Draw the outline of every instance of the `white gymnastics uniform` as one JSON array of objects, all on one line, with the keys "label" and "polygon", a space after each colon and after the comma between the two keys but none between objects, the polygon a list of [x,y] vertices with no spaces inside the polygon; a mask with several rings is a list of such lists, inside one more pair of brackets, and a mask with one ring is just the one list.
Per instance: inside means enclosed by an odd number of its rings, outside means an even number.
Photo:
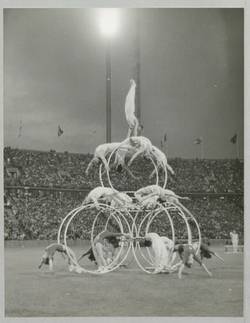
[{"label": "white gymnastics uniform", "polygon": [[155,269],[155,273],[160,272],[165,269],[169,269],[169,256],[170,252],[168,248],[166,248],[165,239],[163,239],[156,233],[149,233],[146,235],[146,239],[150,239],[152,243],[151,247],[154,253],[153,258],[153,264]]},{"label": "white gymnastics uniform", "polygon": [[99,186],[90,191],[86,198],[84,200],[84,204],[90,203],[92,202],[97,205],[98,205],[98,200],[101,198],[108,199],[106,200],[111,200],[112,196],[119,192],[112,189],[113,188]]},{"label": "white gymnastics uniform", "polygon": [[143,136],[138,136],[134,137],[130,137],[128,142],[131,147],[132,148],[136,148],[136,152],[133,155],[128,164],[129,166],[132,162],[138,155],[143,154],[149,156],[152,152],[152,145],[151,141],[147,138]]},{"label": "white gymnastics uniform", "polygon": [[179,198],[184,199],[188,199],[185,197],[181,197],[177,195],[172,191],[167,189],[163,189],[163,188],[157,185],[150,185],[145,187],[144,187],[135,192],[135,196],[137,200],[141,203],[144,203],[144,201],[152,197],[156,196],[162,200],[169,203],[175,204],[179,204]]},{"label": "white gymnastics uniform", "polygon": [[142,154],[146,155],[150,155],[152,151],[152,145],[151,141],[147,138],[143,136],[134,136],[126,139],[121,143],[119,148],[116,154],[116,157],[115,164],[119,164],[124,165],[125,163],[125,157],[128,156],[132,156],[128,163],[129,167],[133,161],[138,155]]},{"label": "white gymnastics uniform", "polygon": [[125,193],[123,192],[117,192],[119,193],[115,194],[111,202],[111,206],[114,207],[122,207],[126,206],[129,207],[131,206],[133,201],[132,198]]},{"label": "white gymnastics uniform", "polygon": [[[168,170],[173,174],[174,174],[174,172],[172,168],[168,163],[167,158],[164,152],[161,151],[161,150],[154,146],[152,146],[152,152],[155,157],[157,161],[157,167],[159,168],[161,166],[163,168],[167,167],[165,168]],[[152,177],[155,172],[155,170],[152,170],[154,171],[150,174],[150,178]]]},{"label": "white gymnastics uniform", "polygon": [[86,170],[86,174],[88,174],[90,167],[91,169],[92,164],[101,160],[105,166],[105,167],[108,171],[108,165],[107,161],[106,156],[110,153],[120,145],[120,142],[114,142],[112,143],[108,143],[102,144],[96,147],[94,154],[94,156],[88,165]]},{"label": "white gymnastics uniform", "polygon": [[172,190],[164,189],[164,191],[162,195],[160,196],[161,198],[166,200],[169,203],[174,203],[178,204],[179,200],[177,199],[181,198],[175,194]]},{"label": "white gymnastics uniform", "polygon": [[131,146],[130,142],[128,140],[124,140],[121,144],[120,142],[119,150],[118,148],[115,155],[115,165],[120,165],[124,166],[125,164],[125,159],[127,156],[131,156],[136,152],[136,148]]},{"label": "white gymnastics uniform", "polygon": [[230,235],[232,243],[233,248],[233,252],[236,253],[238,252],[238,244],[239,240],[238,235],[236,232],[230,232]]},{"label": "white gymnastics uniform", "polygon": [[134,80],[130,80],[130,88],[128,93],[126,97],[125,104],[125,112],[126,120],[128,124],[129,128],[127,137],[133,136],[137,136],[137,132],[139,123],[135,115],[135,94],[136,84]]},{"label": "white gymnastics uniform", "polygon": [[162,195],[164,193],[164,189],[157,185],[148,185],[150,186],[146,186],[140,189],[135,192],[135,196],[140,203],[144,197],[148,196],[152,194],[157,195],[158,197]]},{"label": "white gymnastics uniform", "polygon": [[155,207],[157,205],[158,197],[159,196],[151,196],[141,201],[141,205],[146,208],[150,209]]},{"label": "white gymnastics uniform", "polygon": [[176,257],[176,253],[173,253],[174,245],[174,244],[173,240],[168,238],[165,236],[161,236],[162,241],[163,241],[168,252],[168,266],[172,265],[172,264],[174,261]]}]

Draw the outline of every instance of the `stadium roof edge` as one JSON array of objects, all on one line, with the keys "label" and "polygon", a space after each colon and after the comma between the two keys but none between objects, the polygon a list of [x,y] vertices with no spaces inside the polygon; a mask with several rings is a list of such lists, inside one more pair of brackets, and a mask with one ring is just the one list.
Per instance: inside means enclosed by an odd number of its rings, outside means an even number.
[{"label": "stadium roof edge", "polygon": [[[54,152],[60,154],[64,154],[66,153],[72,155],[87,155],[85,156],[93,155],[93,153],[85,153],[81,152],[77,153],[65,151],[57,151],[53,149],[49,150],[42,150],[30,149],[18,148],[14,148],[9,146],[5,146],[4,149],[10,148],[10,149],[28,152],[39,153],[47,153]],[[203,160],[207,160],[211,161],[216,160],[222,160],[220,161],[227,160],[238,160],[243,163],[244,161],[244,159],[228,158],[206,158],[202,159],[198,158],[177,157],[171,156],[173,157],[168,157],[169,160],[173,159],[192,160],[196,160],[198,161]]]}]

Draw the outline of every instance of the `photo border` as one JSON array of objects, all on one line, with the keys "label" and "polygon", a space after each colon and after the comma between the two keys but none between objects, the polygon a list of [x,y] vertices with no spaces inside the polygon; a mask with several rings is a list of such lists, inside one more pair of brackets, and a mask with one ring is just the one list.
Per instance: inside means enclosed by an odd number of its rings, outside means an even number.
[{"label": "photo border", "polygon": [[4,67],[3,62],[3,8],[81,8],[104,7],[121,7],[140,8],[244,8],[244,235],[245,239],[244,246],[244,310],[243,317],[128,317],[47,317],[19,317],[21,318],[4,317],[4,289],[5,285],[4,276],[4,202],[3,197],[4,193],[3,182],[3,171],[0,172],[0,193],[1,197],[0,210],[0,308],[0,322],[68,322],[72,323],[79,322],[90,322],[95,323],[100,322],[104,323],[109,322],[128,322],[159,323],[167,321],[171,323],[204,323],[208,322],[211,323],[236,323],[247,322],[250,318],[249,312],[250,296],[250,270],[249,237],[247,234],[250,228],[249,211],[249,197],[248,195],[250,187],[249,174],[250,170],[249,163],[250,152],[249,145],[250,123],[249,100],[249,91],[250,87],[249,78],[250,72],[249,57],[250,47],[249,42],[250,32],[250,19],[249,0],[215,0],[211,1],[203,0],[156,0],[154,1],[148,0],[121,1],[113,0],[43,0],[0,0],[0,21],[1,31],[0,43],[1,51],[0,68],[1,72],[0,83],[0,116],[0,142],[2,146],[0,154],[0,161],[2,171],[3,169],[3,149],[4,145],[3,140],[4,136],[3,131],[3,71]]}]

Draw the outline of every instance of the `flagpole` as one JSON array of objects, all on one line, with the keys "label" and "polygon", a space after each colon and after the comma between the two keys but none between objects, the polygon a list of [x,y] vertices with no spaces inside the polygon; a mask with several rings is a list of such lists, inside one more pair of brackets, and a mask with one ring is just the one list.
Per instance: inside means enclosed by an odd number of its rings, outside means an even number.
[{"label": "flagpole", "polygon": [[204,141],[202,136],[201,139],[201,159],[204,159]]},{"label": "flagpole", "polygon": [[239,140],[238,133],[236,133],[236,158],[239,159]]},{"label": "flagpole", "polygon": [[17,140],[17,149],[19,149],[19,146],[22,134],[22,128],[23,124],[22,126],[22,120],[20,120],[19,125],[18,133]]},{"label": "flagpole", "polygon": [[163,144],[163,149],[162,149],[165,155],[167,155],[167,140],[168,142],[167,138],[167,134],[165,133],[162,140]]},{"label": "flagpole", "polygon": [[167,157],[167,142],[165,142],[164,145],[164,153]]}]

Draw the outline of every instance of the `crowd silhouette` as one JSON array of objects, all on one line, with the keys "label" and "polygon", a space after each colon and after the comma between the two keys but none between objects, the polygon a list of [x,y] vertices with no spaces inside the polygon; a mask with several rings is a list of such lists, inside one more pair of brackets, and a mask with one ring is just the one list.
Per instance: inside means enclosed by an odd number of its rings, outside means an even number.
[{"label": "crowd silhouette", "polygon": [[[72,154],[67,152],[59,153],[53,150],[46,152],[22,150],[5,147],[4,152],[5,217],[5,240],[42,239],[52,240],[56,238],[58,228],[63,217],[76,206],[80,205],[90,189],[100,185],[98,168],[93,169],[87,176],[84,172],[93,155],[87,154]],[[244,163],[239,160],[212,160],[169,158],[169,163],[175,172],[175,175],[169,175],[167,187],[176,193],[184,196],[188,195],[192,200],[183,202],[188,209],[193,213],[200,225],[203,235],[212,239],[228,239],[229,232],[234,228],[243,240],[243,175]],[[110,177],[115,188],[125,191],[134,191],[141,187],[155,183],[155,178],[149,179],[153,167],[150,161],[140,157],[131,165],[131,170],[136,178],[129,176],[125,169],[118,173],[111,165]],[[92,215],[86,219],[75,223],[73,228],[69,233],[73,239],[81,238],[87,238],[86,234]],[[103,178],[104,184],[108,185],[107,177],[104,173]],[[180,237],[182,228],[177,226],[176,229]],[[160,172],[160,184],[163,180],[162,172]],[[159,233],[164,227],[159,223]],[[143,162],[143,170],[141,166]]]}]

